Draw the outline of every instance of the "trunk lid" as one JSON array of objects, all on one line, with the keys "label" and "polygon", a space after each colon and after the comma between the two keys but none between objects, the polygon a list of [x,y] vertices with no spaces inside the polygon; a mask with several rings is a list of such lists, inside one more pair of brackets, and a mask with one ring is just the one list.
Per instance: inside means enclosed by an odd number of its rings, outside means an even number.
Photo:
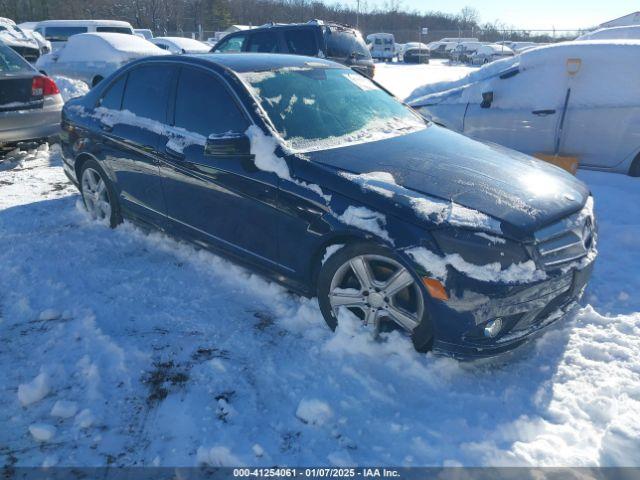
[{"label": "trunk lid", "polygon": [[14,75],[0,74],[0,112],[30,109],[41,108],[43,104],[43,96],[32,96],[32,85],[34,74],[30,73],[28,74]]}]

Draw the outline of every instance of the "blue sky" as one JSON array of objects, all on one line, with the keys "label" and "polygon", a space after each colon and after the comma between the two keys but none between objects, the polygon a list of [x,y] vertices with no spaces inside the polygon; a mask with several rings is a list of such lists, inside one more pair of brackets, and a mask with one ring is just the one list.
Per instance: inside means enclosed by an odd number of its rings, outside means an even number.
[{"label": "blue sky", "polygon": [[[400,0],[403,9],[415,9],[423,11],[431,10],[457,14],[465,6],[472,6],[480,13],[482,22],[488,21],[492,22],[497,19],[510,26],[518,28],[539,29],[576,29],[594,26],[614,18],[619,17],[640,9],[640,2],[624,0],[493,0]],[[383,0],[360,0],[370,7],[375,5],[384,6],[387,2]],[[357,0],[342,0],[341,3],[347,3],[355,6]],[[327,3],[335,3],[331,0]]]}]

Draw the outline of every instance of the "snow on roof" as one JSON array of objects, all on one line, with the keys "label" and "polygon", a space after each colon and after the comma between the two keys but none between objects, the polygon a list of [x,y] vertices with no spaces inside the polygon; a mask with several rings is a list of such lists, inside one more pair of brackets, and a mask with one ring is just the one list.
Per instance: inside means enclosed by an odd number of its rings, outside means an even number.
[{"label": "snow on roof", "polygon": [[211,47],[197,40],[191,38],[183,37],[155,37],[154,40],[157,40],[169,42],[182,49],[189,52],[209,52],[211,49]]},{"label": "snow on roof", "polygon": [[588,33],[581,36],[576,39],[578,41],[588,40],[635,39],[640,39],[640,25],[634,25],[632,26],[624,26],[599,29]]},{"label": "snow on roof", "polygon": [[131,24],[125,21],[111,20],[45,20],[37,23],[37,26],[85,26],[89,25],[102,26],[125,27],[132,28]]},{"label": "snow on roof", "polygon": [[478,53],[513,53],[512,49],[504,45],[496,44],[484,44],[479,47]]},{"label": "snow on roof", "polygon": [[64,61],[80,60],[83,61],[87,59],[89,51],[91,58],[103,61],[118,61],[122,56],[167,55],[169,53],[141,37],[126,34],[114,33],[84,33],[71,36],[66,45],[61,51],[60,55],[60,59]]},{"label": "snow on roof", "polygon": [[[522,71],[538,68],[566,72],[566,63],[568,59],[576,58],[581,60],[583,65],[589,64],[601,67],[603,60],[615,59],[618,65],[629,65],[632,69],[637,63],[637,59],[640,55],[640,41],[636,40],[594,40],[592,41],[579,41],[565,42],[533,48],[516,55],[492,63],[470,73],[460,79],[424,85],[414,90],[406,100],[409,104],[418,105],[424,103],[427,97],[434,94],[444,94],[458,88],[496,78],[508,71],[515,69]],[[602,72],[608,76],[615,72]]]}]

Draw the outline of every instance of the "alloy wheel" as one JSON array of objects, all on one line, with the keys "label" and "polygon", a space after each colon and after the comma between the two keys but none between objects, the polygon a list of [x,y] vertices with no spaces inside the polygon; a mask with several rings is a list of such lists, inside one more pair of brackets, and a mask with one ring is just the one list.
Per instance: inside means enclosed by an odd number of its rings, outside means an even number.
[{"label": "alloy wheel", "polygon": [[111,206],[107,186],[100,173],[92,168],[86,168],[82,175],[82,194],[84,203],[91,217],[100,221],[110,221],[111,217]]},{"label": "alloy wheel", "polygon": [[398,262],[388,257],[380,255],[359,255],[350,259],[338,268],[332,278],[329,293],[329,300],[333,313],[337,319],[340,308],[346,308],[360,318],[365,325],[372,327],[375,333],[379,332],[383,321],[391,321],[407,331],[412,332],[421,322],[424,312],[424,302],[422,293],[412,274]]}]

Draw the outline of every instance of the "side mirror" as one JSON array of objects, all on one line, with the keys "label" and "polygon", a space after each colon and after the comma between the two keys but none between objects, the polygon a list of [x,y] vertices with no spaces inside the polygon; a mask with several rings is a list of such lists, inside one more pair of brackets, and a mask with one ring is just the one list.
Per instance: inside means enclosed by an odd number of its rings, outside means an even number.
[{"label": "side mirror", "polygon": [[251,156],[250,149],[250,141],[247,135],[243,133],[229,133],[221,135],[212,135],[206,140],[204,155],[219,157],[247,157]]},{"label": "side mirror", "polygon": [[486,92],[482,93],[482,102],[480,105],[481,108],[486,109],[491,107],[494,97],[494,96],[493,92]]}]

